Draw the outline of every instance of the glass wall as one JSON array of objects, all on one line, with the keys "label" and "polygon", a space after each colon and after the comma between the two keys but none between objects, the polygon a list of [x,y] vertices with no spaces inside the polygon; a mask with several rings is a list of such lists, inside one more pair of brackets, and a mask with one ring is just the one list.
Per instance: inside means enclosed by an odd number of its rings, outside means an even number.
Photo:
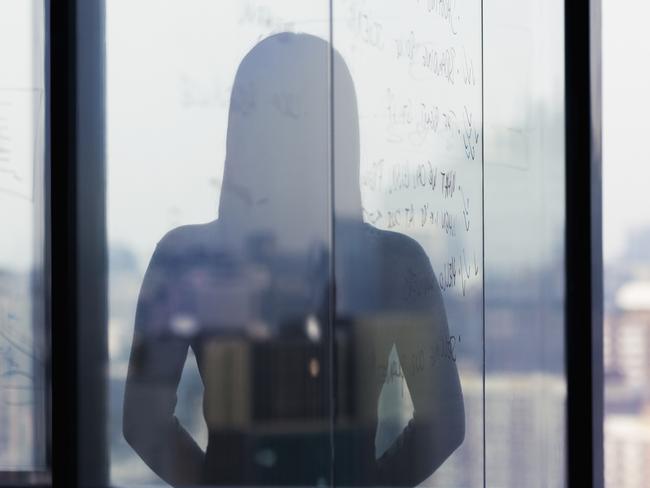
[{"label": "glass wall", "polygon": [[485,443],[486,485],[492,487],[565,487],[566,431],[566,392],[564,339],[565,281],[564,239],[565,223],[564,2],[556,0],[541,3],[504,0],[484,2],[483,35],[484,48],[485,208]]},{"label": "glass wall", "polygon": [[478,487],[564,486],[565,387],[564,366],[564,48],[562,3],[405,0],[401,2],[352,0],[318,1],[113,0],[106,2],[109,307],[108,430],[110,446],[110,481],[113,486],[294,485]]},{"label": "glass wall", "polygon": [[[338,368],[336,376],[354,384],[350,398],[339,394],[336,411],[335,468],[340,484],[413,485],[470,487],[483,485],[483,308],[482,304],[483,260],[483,171],[481,2],[403,2],[342,0],[334,2],[333,20],[334,74],[334,235],[337,321],[334,326],[337,350],[347,348],[349,369]],[[373,441],[368,454],[345,433],[349,424],[368,431]]]},{"label": "glass wall", "polygon": [[165,481],[171,484],[303,484],[330,483],[330,295],[331,281],[330,192],[330,135],[329,4],[325,1],[205,1],[116,0],[107,2],[107,152],[110,297],[109,304],[111,482],[120,486],[140,486]]},{"label": "glass wall", "polygon": [[5,0],[0,2],[0,229],[0,344],[0,479],[15,479],[16,472],[41,472],[47,469],[46,451],[49,436],[47,425],[47,383],[46,366],[49,360],[46,343],[46,303],[44,262],[46,246],[45,237],[45,154],[45,39],[44,6],[42,1]]}]

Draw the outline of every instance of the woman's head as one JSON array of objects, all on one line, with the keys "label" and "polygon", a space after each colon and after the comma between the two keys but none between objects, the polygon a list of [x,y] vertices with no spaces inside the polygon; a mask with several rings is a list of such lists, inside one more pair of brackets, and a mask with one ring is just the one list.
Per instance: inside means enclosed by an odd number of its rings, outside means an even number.
[{"label": "woman's head", "polygon": [[[326,241],[333,207],[340,213],[361,218],[359,179],[359,142],[356,97],[351,76],[342,58],[326,41],[310,35],[282,33],[263,40],[248,53],[239,66],[231,96],[227,142],[227,151],[219,217],[235,232],[273,232],[279,244],[293,247],[320,241]],[[332,174],[336,175],[335,185],[331,181]]]}]

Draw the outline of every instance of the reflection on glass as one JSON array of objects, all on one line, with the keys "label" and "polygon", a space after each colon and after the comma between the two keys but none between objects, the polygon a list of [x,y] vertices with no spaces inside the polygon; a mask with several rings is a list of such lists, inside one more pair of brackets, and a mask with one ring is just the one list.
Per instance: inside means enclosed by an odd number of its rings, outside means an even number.
[{"label": "reflection on glass", "polygon": [[[536,10],[526,3],[481,10],[481,2],[444,2],[338,0],[330,2],[260,1],[243,2],[114,0],[108,6],[109,231],[111,238],[111,476],[116,485],[156,484],[154,473],[171,484],[381,485],[474,486],[557,486],[563,484],[564,430],[562,227],[563,223],[562,20],[559,2]],[[483,58],[491,73],[481,99]],[[147,21],[159,1],[164,3],[155,22]],[[488,270],[483,303],[483,260]],[[331,27],[334,50],[326,43]],[[483,102],[487,123],[483,134]]]},{"label": "reflection on glass", "polygon": [[[334,53],[336,159],[335,206],[344,204],[347,217],[335,221],[335,282],[331,277],[330,196],[330,48],[326,42],[308,35],[278,34],[259,43],[241,62],[232,91],[228,124],[227,151],[218,220],[208,224],[180,227],[168,233],[159,243],[150,262],[140,291],[124,403],[124,436],[156,475],[172,485],[309,485],[330,483],[332,392],[338,400],[335,439],[335,482],[347,485],[391,484],[415,485],[430,475],[463,442],[465,421],[461,391],[441,291],[424,251],[415,241],[403,235],[374,228],[363,222],[358,177],[358,119],[353,82],[341,57]],[[194,352],[203,385],[203,412],[208,430],[207,449],[203,450],[174,416],[177,390],[189,348]],[[330,350],[332,320],[335,332],[333,357]]]}]

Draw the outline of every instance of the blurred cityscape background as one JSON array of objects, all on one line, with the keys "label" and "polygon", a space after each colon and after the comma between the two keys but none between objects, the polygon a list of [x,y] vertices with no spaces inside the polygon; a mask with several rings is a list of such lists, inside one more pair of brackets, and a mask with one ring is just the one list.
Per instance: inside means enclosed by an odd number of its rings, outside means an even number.
[{"label": "blurred cityscape background", "polygon": [[635,488],[647,487],[650,482],[650,226],[629,233],[626,247],[620,256],[611,260],[606,266],[605,277],[604,359],[606,398],[605,441],[606,482],[608,487]]}]

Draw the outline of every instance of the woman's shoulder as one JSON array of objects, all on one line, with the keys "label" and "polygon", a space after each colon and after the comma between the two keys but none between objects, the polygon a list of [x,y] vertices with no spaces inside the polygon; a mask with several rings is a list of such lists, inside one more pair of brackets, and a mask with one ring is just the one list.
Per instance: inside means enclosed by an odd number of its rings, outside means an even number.
[{"label": "woman's shoulder", "polygon": [[152,259],[169,262],[187,258],[193,256],[203,255],[212,251],[218,246],[218,240],[219,234],[217,220],[209,223],[203,224],[184,225],[175,228],[167,232],[158,242]]},{"label": "woman's shoulder", "polygon": [[385,255],[389,255],[396,259],[418,262],[422,264],[429,264],[429,259],[423,248],[417,240],[405,234],[389,230],[379,229],[365,223],[363,231],[364,235],[369,239],[375,241],[375,246],[380,248]]}]

